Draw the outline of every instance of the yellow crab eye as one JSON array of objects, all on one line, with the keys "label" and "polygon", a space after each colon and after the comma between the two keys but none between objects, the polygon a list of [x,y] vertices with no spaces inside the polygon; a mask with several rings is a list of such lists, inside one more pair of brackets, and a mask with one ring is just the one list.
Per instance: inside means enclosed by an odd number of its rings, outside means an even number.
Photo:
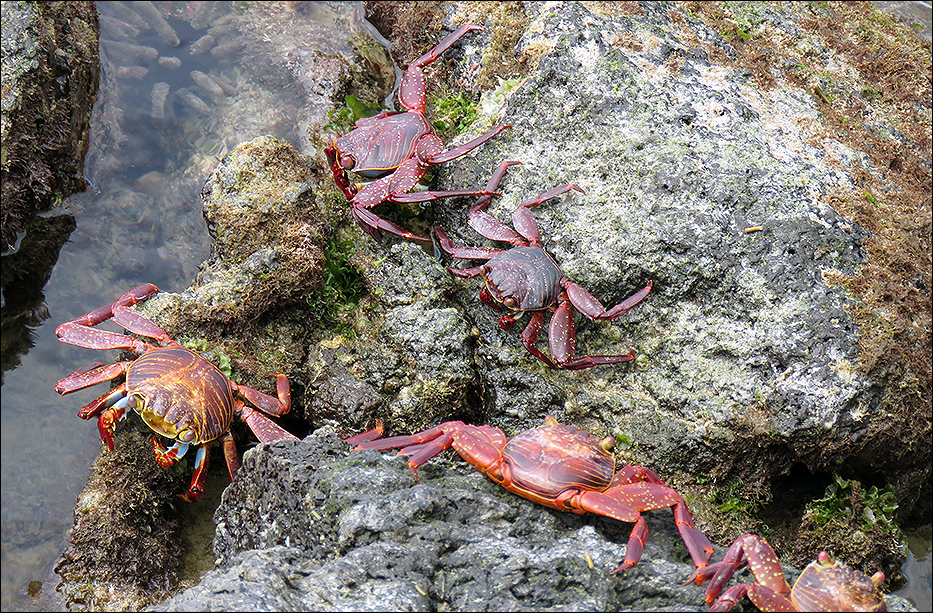
[{"label": "yellow crab eye", "polygon": [[192,429],[188,428],[178,433],[176,439],[184,443],[190,443],[194,441],[196,437],[195,433]]},{"label": "yellow crab eye", "polygon": [[142,412],[145,406],[145,399],[141,395],[133,393],[129,396],[129,400],[128,404],[135,412],[140,413]]}]

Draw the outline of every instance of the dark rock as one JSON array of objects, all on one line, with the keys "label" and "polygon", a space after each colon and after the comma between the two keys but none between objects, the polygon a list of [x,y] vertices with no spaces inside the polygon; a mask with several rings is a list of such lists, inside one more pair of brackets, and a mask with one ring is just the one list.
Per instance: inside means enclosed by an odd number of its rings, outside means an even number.
[{"label": "dark rock", "polygon": [[5,3],[2,12],[3,45],[2,162],[2,251],[6,252],[18,242],[17,235],[25,230],[25,224],[38,213],[51,209],[73,193],[83,191],[88,184],[83,176],[84,157],[89,145],[89,124],[93,105],[97,97],[100,69],[98,57],[99,19],[94,2]]}]

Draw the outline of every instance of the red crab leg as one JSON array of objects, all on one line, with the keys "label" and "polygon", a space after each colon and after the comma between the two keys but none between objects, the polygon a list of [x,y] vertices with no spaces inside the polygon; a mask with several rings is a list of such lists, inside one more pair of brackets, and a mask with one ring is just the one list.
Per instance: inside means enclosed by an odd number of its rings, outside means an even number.
[{"label": "red crab leg", "polygon": [[187,453],[190,445],[177,440],[176,439],[172,446],[167,448],[159,442],[158,438],[152,437],[153,450],[157,463],[164,468],[168,468],[172,466]]},{"label": "red crab leg", "polygon": [[484,30],[481,26],[470,24],[463,24],[452,33],[446,37],[435,47],[414,61],[404,73],[401,82],[399,92],[399,100],[402,107],[408,110],[424,114],[426,106],[426,98],[424,78],[422,67],[434,61],[468,32],[475,30]]},{"label": "red crab leg", "polygon": [[634,360],[634,354],[616,355],[602,355],[575,357],[575,331],[574,314],[566,294],[562,294],[559,300],[559,304],[550,322],[548,335],[550,352],[553,359],[561,369],[577,370],[599,365],[622,363]]},{"label": "red crab leg", "polygon": [[173,342],[170,336],[161,328],[147,318],[123,306],[114,307],[113,317],[113,321],[133,333],[158,340],[163,346]]},{"label": "red crab leg", "polygon": [[[704,568],[714,553],[713,546],[704,533],[695,527],[688,507],[681,497],[680,502],[674,506],[674,512],[675,522],[691,556],[698,568]],[[630,464],[625,466],[617,472],[607,491],[615,491],[617,488],[640,482],[646,482],[669,489],[656,473],[644,467]]]},{"label": "red crab leg", "polygon": [[114,448],[113,433],[116,421],[124,418],[127,410],[126,389],[126,384],[124,383],[85,406],[77,415],[84,419],[89,419],[100,413],[98,417],[98,427],[101,438],[111,452]]},{"label": "red crab leg", "polygon": [[[411,436],[415,438],[430,438],[419,444],[409,444],[400,450],[398,455],[408,456],[409,467],[414,477],[418,480],[417,468],[442,452],[452,447],[468,463],[494,481],[508,486],[510,482],[510,474],[502,472],[502,452],[507,440],[501,430],[487,426],[471,426],[458,422],[447,422],[435,428]],[[392,437],[400,440],[406,437]],[[396,444],[393,448],[400,446]]]},{"label": "red crab leg", "polygon": [[[62,324],[59,328],[71,324],[75,324],[90,327],[107,320],[113,315],[113,309],[120,306],[130,306],[146,299],[159,291],[157,287],[152,284],[143,284],[127,292],[110,305],[98,308],[86,314]],[[58,335],[58,328],[55,333]]]},{"label": "red crab leg", "polygon": [[619,317],[643,300],[651,292],[653,282],[649,281],[647,286],[608,310],[593,296],[586,289],[571,281],[565,280],[562,284],[573,306],[587,317],[593,320],[612,320]]},{"label": "red crab leg", "polygon": [[377,418],[376,423],[374,428],[356,435],[353,435],[344,439],[344,442],[354,447],[362,443],[369,442],[381,438],[384,433],[384,428],[383,421]]},{"label": "red crab leg", "polygon": [[782,569],[775,553],[765,539],[754,534],[746,534],[739,538],[732,544],[721,562],[706,591],[706,597],[707,603],[714,602],[722,589],[729,581],[737,569],[747,563],[758,584],[767,588],[773,592],[784,595],[790,594],[791,589],[784,578]]},{"label": "red crab leg", "polygon": [[[438,236],[438,241],[443,250],[452,256],[461,259],[480,259],[487,260],[502,252],[502,250],[491,248],[467,247],[457,247],[453,245],[450,239],[440,227],[435,226],[435,231]],[[479,274],[479,266],[475,269],[468,269],[478,271],[474,274],[464,275],[449,269],[454,275],[473,277]]]},{"label": "red crab leg", "polygon": [[60,394],[63,395],[106,381],[113,380],[124,374],[133,361],[124,361],[105,365],[100,365],[90,370],[79,369],[61,380],[56,384],[55,391]]},{"label": "red crab leg", "polygon": [[[543,325],[544,317],[543,311],[536,311],[532,316],[529,322],[519,337],[526,350],[552,368],[556,369],[560,367],[546,356],[535,346],[541,329]],[[509,329],[503,324],[503,320],[514,322],[508,315],[500,318],[500,326],[504,329]]]},{"label": "red crab leg", "polygon": [[126,386],[125,382],[115,388],[105,393],[100,397],[84,406],[79,412],[78,416],[83,419],[89,419],[99,414],[100,412],[116,403],[121,398],[126,394]]},{"label": "red crab leg", "polygon": [[140,354],[150,349],[154,346],[129,336],[89,327],[111,319],[131,332],[156,339],[163,345],[172,342],[166,332],[146,318],[126,308],[141,301],[158,292],[154,285],[146,284],[128,292],[110,306],[102,307],[83,316],[60,325],[55,331],[60,341],[78,346],[97,349],[128,349]]},{"label": "red crab leg", "polygon": [[244,398],[267,414],[278,416],[284,415],[289,412],[291,405],[290,385],[286,375],[279,373],[274,375],[276,380],[277,399],[252,388],[246,386],[233,384],[233,392]]},{"label": "red crab leg", "polygon": [[513,225],[516,231],[528,240],[532,245],[540,246],[540,234],[538,225],[530,208],[536,206],[556,197],[571,190],[574,190],[585,194],[585,191],[573,184],[566,184],[551,189],[541,195],[524,200],[513,212],[512,217]]},{"label": "red crab leg", "polygon": [[300,440],[296,436],[290,433],[261,413],[244,404],[240,414],[241,419],[245,422],[256,436],[259,441],[265,443],[281,440]]},{"label": "red crab leg", "polygon": [[423,159],[427,164],[432,165],[440,164],[462,156],[472,150],[488,141],[506,129],[512,128],[510,123],[493,129],[476,138],[473,139],[464,144],[433,155]]},{"label": "red crab leg", "polygon": [[233,481],[241,465],[234,438],[229,431],[222,436],[222,447],[229,475],[231,481]]},{"label": "red crab leg", "polygon": [[197,502],[204,491],[204,484],[206,477],[206,473],[209,462],[211,442],[207,442],[198,446],[195,458],[195,466],[190,486],[186,493],[177,497],[188,502]]},{"label": "red crab leg", "polygon": [[431,239],[425,237],[417,236],[398,226],[376,215],[368,209],[351,201],[351,213],[360,227],[377,241],[381,241],[381,230],[396,236],[410,240],[427,242]]},{"label": "red crab leg", "polygon": [[[525,241],[513,230],[500,222],[483,210],[491,201],[491,197],[481,197],[470,209],[468,215],[468,224],[481,235],[492,240],[508,242],[514,246],[525,245]],[[506,161],[499,165],[487,184],[486,191],[495,191],[509,166],[523,164],[518,161]]]},{"label": "red crab leg", "polygon": [[355,185],[349,181],[346,174],[337,157],[337,151],[334,145],[336,138],[332,138],[332,146],[324,149],[325,154],[331,167],[334,179],[337,185],[343,192],[345,196],[348,200],[352,201],[356,195],[357,189]]}]

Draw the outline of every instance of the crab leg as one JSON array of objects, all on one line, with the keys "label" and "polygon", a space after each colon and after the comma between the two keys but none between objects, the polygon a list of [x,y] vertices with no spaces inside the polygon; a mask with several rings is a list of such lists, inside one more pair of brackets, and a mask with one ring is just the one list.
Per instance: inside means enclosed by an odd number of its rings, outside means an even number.
[{"label": "crab leg", "polygon": [[405,109],[423,114],[426,108],[426,96],[424,78],[422,68],[437,59],[467,33],[474,30],[484,30],[481,26],[470,24],[464,24],[442,40],[438,45],[414,61],[404,73],[400,84],[399,95],[400,103]]},{"label": "crab leg", "polygon": [[249,427],[256,436],[259,441],[265,443],[280,440],[298,440],[298,438],[285,430],[280,426],[261,413],[242,403],[242,407],[238,412],[240,417]]},{"label": "crab leg", "polygon": [[266,413],[271,415],[278,416],[284,415],[289,412],[291,405],[290,385],[286,375],[279,373],[274,375],[276,379],[276,384],[277,398],[268,395],[246,386],[231,383],[235,394],[238,394]]},{"label": "crab leg", "polygon": [[591,294],[587,290],[575,283],[565,279],[562,284],[573,306],[591,320],[612,320],[619,317],[643,300],[650,293],[653,284],[650,280],[647,286],[608,310]]},{"label": "crab leg", "polygon": [[431,239],[415,235],[392,223],[374,214],[370,210],[355,202],[351,202],[351,213],[361,228],[369,234],[377,241],[382,240],[381,231],[387,232],[393,235],[412,240],[427,242]]},{"label": "crab leg", "polygon": [[381,438],[384,433],[384,425],[381,419],[377,418],[376,423],[374,428],[359,434],[348,437],[343,441],[350,445],[354,446]]},{"label": "crab leg", "polygon": [[[112,317],[114,309],[121,306],[131,306],[146,299],[154,294],[159,292],[158,288],[152,284],[143,284],[127,292],[110,305],[98,308],[86,314],[62,324],[59,328],[72,324],[80,325],[90,327],[100,323]],[[58,328],[55,333],[58,334]]]},{"label": "crab leg", "polygon": [[[450,239],[440,227],[435,226],[435,231],[438,236],[439,242],[443,250],[452,256],[461,259],[480,259],[487,260],[502,252],[501,249],[472,247],[457,247],[453,245]],[[449,268],[454,275],[461,276],[467,276],[472,277],[479,274],[479,267],[467,270],[476,270],[476,274],[464,275],[460,274]]]},{"label": "crab leg", "polygon": [[[483,210],[491,201],[491,197],[482,197],[470,209],[468,215],[468,224],[483,236],[492,240],[508,242],[514,246],[525,245],[524,240],[513,230],[500,222]],[[487,184],[486,191],[495,191],[507,170],[510,166],[523,164],[518,161],[506,161],[499,165]]]},{"label": "crab leg", "polygon": [[188,502],[197,502],[204,491],[204,484],[206,477],[206,473],[209,462],[211,442],[207,442],[198,446],[195,458],[195,466],[190,486],[186,493],[177,497]]},{"label": "crab leg", "polygon": [[[544,315],[543,311],[536,311],[531,318],[520,336],[521,341],[526,350],[552,368],[556,369],[561,368],[556,364],[535,346],[541,329],[543,325]],[[499,319],[500,326],[504,329],[508,329],[505,324],[509,322],[509,328],[515,321],[507,315]]]},{"label": "crab leg", "polygon": [[574,190],[585,194],[585,191],[573,184],[566,184],[551,189],[541,195],[525,200],[513,211],[512,218],[515,230],[529,241],[532,245],[540,246],[540,234],[538,225],[530,208],[541,204],[560,195],[569,191]]},{"label": "crab leg", "polygon": [[493,129],[476,138],[473,139],[464,144],[433,155],[425,159],[425,162],[431,165],[437,165],[457,158],[462,156],[488,141],[506,129],[512,128],[510,123]]},{"label": "crab leg", "polygon": [[60,394],[63,395],[106,381],[113,380],[124,374],[129,367],[134,362],[130,361],[124,361],[105,365],[100,365],[90,370],[79,369],[61,380],[56,384],[55,391]]},{"label": "crab leg", "polygon": [[241,465],[235,442],[231,432],[226,432],[222,438],[222,447],[230,478],[233,481]]}]

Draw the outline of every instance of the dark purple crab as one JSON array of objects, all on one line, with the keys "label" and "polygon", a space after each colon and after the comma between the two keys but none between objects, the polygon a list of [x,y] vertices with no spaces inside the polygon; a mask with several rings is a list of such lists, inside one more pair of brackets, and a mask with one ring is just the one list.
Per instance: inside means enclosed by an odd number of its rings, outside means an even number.
[{"label": "dark purple crab", "polygon": [[[455,276],[470,278],[480,275],[486,281],[479,298],[499,311],[503,306],[511,312],[499,318],[500,326],[508,331],[525,312],[532,312],[531,318],[521,335],[521,342],[529,352],[552,368],[575,370],[601,365],[632,361],[634,354],[574,357],[576,341],[573,306],[590,319],[596,321],[616,319],[644,299],[652,289],[652,283],[608,310],[584,288],[567,278],[551,257],[541,246],[539,229],[530,208],[572,190],[584,191],[573,184],[565,184],[522,202],[511,215],[517,233],[482,210],[491,202],[491,196],[484,196],[469,210],[468,224],[487,239],[511,243],[513,247],[506,250],[475,247],[455,247],[441,228],[435,227],[441,247],[455,258],[488,260],[485,264],[465,269],[447,268]],[[548,331],[550,359],[535,346],[547,310],[554,311]],[[494,192],[509,166],[521,163],[512,161],[502,163],[489,181],[486,191]]]},{"label": "dark purple crab", "polygon": [[[433,49],[413,62],[404,73],[399,90],[399,100],[404,112],[384,112],[372,117],[358,119],[352,131],[340,138],[333,138],[331,146],[325,150],[335,181],[350,202],[352,214],[362,229],[379,241],[382,231],[408,239],[428,242],[428,238],[415,235],[375,214],[371,209],[385,201],[401,203],[425,202],[448,196],[479,196],[489,193],[483,190],[461,191],[424,191],[409,194],[430,167],[459,157],[491,139],[509,126],[500,126],[462,145],[445,151],[442,142],[425,116],[426,94],[422,67],[434,61],[469,31],[482,29],[479,25],[465,24],[458,28]],[[368,183],[352,183],[346,175],[349,170],[366,179],[375,179]]]}]

